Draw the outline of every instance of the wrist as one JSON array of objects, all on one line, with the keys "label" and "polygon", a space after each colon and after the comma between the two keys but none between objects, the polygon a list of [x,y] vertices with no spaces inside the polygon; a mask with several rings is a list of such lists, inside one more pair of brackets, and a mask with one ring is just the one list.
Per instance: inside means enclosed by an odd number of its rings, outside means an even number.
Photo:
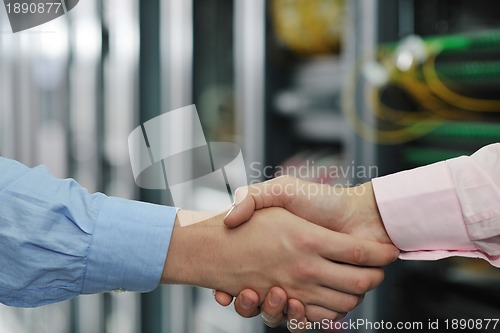
[{"label": "wrist", "polygon": [[[161,283],[176,284],[194,285],[202,287],[213,288],[217,287],[216,282],[218,274],[217,267],[221,267],[221,264],[217,262],[221,256],[224,240],[222,236],[225,229],[222,219],[223,215],[215,216],[192,211],[180,210],[177,215],[170,242],[162,276]],[[189,220],[198,221],[202,220],[204,221],[190,225]],[[182,225],[188,225],[182,227],[178,220],[183,220]]]},{"label": "wrist", "polygon": [[363,237],[385,243],[392,244],[384,225],[381,215],[378,208],[372,184],[370,181],[363,184],[349,189],[351,193],[349,193],[351,205],[353,211],[354,219],[357,223],[355,224],[357,228],[356,233],[361,234]]}]

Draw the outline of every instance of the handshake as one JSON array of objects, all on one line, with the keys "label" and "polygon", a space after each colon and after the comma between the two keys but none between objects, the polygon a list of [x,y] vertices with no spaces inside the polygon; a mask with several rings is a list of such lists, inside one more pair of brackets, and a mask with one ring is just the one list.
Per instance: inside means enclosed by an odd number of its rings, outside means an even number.
[{"label": "handshake", "polygon": [[174,227],[161,283],[189,284],[215,289],[215,298],[221,305],[228,306],[236,295],[235,307],[237,312],[244,317],[256,316],[262,310],[262,320],[269,326],[274,327],[286,319],[302,322],[340,319],[362,302],[365,293],[379,285],[385,276],[382,267],[392,262],[399,256],[399,251],[392,243],[386,232],[378,211],[371,183],[366,183],[357,187],[341,189],[322,184],[313,183],[287,176],[283,176],[270,181],[249,186],[236,192],[235,204],[226,216],[221,215],[181,228],[178,221],[204,220],[203,213],[180,210]]}]

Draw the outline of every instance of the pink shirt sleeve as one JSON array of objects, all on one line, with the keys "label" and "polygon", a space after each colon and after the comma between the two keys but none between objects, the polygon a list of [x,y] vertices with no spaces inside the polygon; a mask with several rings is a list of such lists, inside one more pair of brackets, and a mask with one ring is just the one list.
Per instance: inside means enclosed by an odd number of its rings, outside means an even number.
[{"label": "pink shirt sleeve", "polygon": [[401,251],[400,259],[419,260],[434,260],[453,256],[474,257],[486,259],[495,266],[500,267],[500,142],[484,147],[469,157],[464,156],[418,168],[378,178],[372,180],[376,200],[385,226],[391,240]]}]

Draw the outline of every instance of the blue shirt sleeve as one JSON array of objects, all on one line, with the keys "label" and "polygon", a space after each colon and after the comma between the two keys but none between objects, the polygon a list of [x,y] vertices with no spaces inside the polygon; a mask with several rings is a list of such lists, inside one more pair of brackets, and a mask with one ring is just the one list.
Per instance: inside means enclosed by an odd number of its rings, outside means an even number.
[{"label": "blue shirt sleeve", "polygon": [[105,196],[101,193],[90,194],[72,179],[59,180],[50,175],[45,167],[29,168],[17,162],[0,157],[0,267],[0,302],[10,306],[32,307],[60,301],[84,294],[104,292],[119,289],[142,292],[153,290],[160,281],[177,210],[175,208]]}]

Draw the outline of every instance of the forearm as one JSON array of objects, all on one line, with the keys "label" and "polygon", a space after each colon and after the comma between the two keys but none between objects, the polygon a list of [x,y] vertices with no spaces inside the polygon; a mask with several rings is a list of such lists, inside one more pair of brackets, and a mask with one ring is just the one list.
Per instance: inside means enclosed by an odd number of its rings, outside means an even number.
[{"label": "forearm", "polygon": [[[215,288],[221,272],[220,271],[222,255],[222,251],[224,247],[224,239],[222,236],[226,229],[222,223],[223,215],[212,216],[214,214],[184,210],[180,210],[177,215],[162,276],[161,283],[194,285],[209,288]],[[190,225],[189,221],[199,221],[203,220],[205,221]],[[183,221],[182,225],[188,225],[183,227],[179,221]]]}]

